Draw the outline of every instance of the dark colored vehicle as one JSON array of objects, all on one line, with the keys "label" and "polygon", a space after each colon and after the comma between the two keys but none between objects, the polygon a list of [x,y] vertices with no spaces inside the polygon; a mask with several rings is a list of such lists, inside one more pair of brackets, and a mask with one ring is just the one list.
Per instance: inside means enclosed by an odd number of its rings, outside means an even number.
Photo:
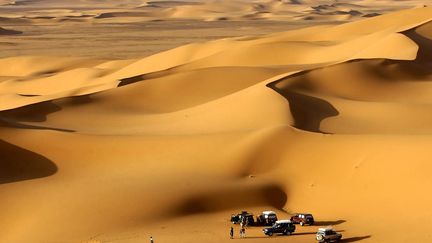
[{"label": "dark colored vehicle", "polygon": [[335,231],[331,228],[319,228],[316,234],[316,240],[321,243],[334,242],[338,242],[341,240],[342,236],[341,234]]},{"label": "dark colored vehicle", "polygon": [[278,219],[276,213],[272,211],[264,211],[261,215],[257,216],[257,220],[256,224],[258,225],[265,226],[272,226]]},{"label": "dark colored vehicle", "polygon": [[301,226],[308,225],[313,225],[314,223],[314,219],[312,215],[313,214],[302,214],[298,213],[300,214],[294,214],[296,215],[292,216],[290,220],[294,223],[296,224],[300,224]]},{"label": "dark colored vehicle", "polygon": [[238,214],[232,215],[231,218],[231,222],[234,224],[240,224],[242,221],[246,226],[249,225],[254,225],[254,215],[246,211],[243,211]]},{"label": "dark colored vehicle", "polygon": [[291,234],[294,232],[296,227],[295,226],[290,220],[279,220],[274,223],[272,227],[263,229],[264,234],[270,236],[277,233],[286,235]]}]

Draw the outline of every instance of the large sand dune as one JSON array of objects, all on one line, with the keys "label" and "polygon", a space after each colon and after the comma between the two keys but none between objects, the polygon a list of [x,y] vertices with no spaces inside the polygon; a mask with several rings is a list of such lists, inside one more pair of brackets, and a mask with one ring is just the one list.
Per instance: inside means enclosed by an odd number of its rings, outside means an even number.
[{"label": "large sand dune", "polygon": [[[243,208],[257,213],[265,209],[276,210],[282,219],[295,212],[312,212],[318,221],[316,226],[300,227],[293,236],[267,238],[257,227],[246,230],[249,242],[313,242],[317,227],[333,225],[343,233],[346,242],[428,242],[432,240],[429,230],[432,220],[430,188],[431,181],[432,105],[432,7],[422,7],[426,1],[398,1],[396,8],[387,1],[297,1],[234,1],[190,2],[166,1],[125,1],[124,6],[114,2],[80,1],[80,17],[97,23],[111,19],[133,22],[149,13],[162,18],[200,18],[217,22],[241,18],[265,18],[305,20],[301,13],[313,18],[338,18],[344,14],[357,21],[341,24],[321,25],[262,36],[235,37],[190,44],[146,57],[122,60],[99,58],[40,56],[11,56],[0,60],[0,242],[26,243],[39,242],[146,242],[151,234],[159,242],[228,242],[229,216]],[[53,3],[42,1],[16,1],[15,6],[25,9],[19,13],[9,5],[8,19],[29,19],[28,5],[46,3],[45,10],[34,10],[31,14],[53,18],[30,19],[32,23],[46,24],[77,12],[73,10],[46,9]],[[102,11],[84,7],[93,4],[106,6]],[[379,12],[375,18],[361,16]],[[64,1],[65,8],[73,4]]]}]

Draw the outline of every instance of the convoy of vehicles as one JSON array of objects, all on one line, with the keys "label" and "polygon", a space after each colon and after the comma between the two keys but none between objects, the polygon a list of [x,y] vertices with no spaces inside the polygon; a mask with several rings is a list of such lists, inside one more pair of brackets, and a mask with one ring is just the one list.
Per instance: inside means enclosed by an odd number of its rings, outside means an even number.
[{"label": "convoy of vehicles", "polygon": [[[233,214],[231,217],[231,222],[234,224],[239,224],[243,227],[248,226],[272,226],[263,229],[263,234],[270,236],[277,234],[289,235],[295,232],[296,229],[295,224],[300,224],[301,226],[308,225],[313,225],[315,222],[313,215],[309,213],[297,213],[293,215],[290,219],[283,220],[279,220],[275,212],[273,211],[263,211],[260,215],[256,216],[256,221],[253,214],[246,211],[242,211],[237,214]],[[333,228],[329,227],[327,228],[319,228],[316,234],[316,240],[320,243],[339,242],[343,236],[337,232]]]},{"label": "convoy of vehicles", "polygon": [[246,211],[241,211],[241,212],[237,214],[233,214],[231,217],[231,222],[234,224],[241,224],[241,223],[246,226],[272,226],[278,219],[276,213],[272,211],[265,211],[260,214],[260,215],[256,216],[256,221],[253,214]]}]

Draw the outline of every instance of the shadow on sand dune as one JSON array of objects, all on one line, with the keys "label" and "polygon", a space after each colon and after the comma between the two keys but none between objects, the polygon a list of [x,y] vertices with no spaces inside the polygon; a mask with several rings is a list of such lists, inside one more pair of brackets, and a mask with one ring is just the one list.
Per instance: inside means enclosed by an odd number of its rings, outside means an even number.
[{"label": "shadow on sand dune", "polygon": [[338,225],[346,222],[346,220],[338,220],[334,221],[315,221],[314,224],[316,226],[327,226]]},{"label": "shadow on sand dune", "polygon": [[[314,235],[317,233],[315,232],[303,232],[301,233],[294,233],[290,235],[276,234],[270,237],[266,235],[258,236],[248,236],[245,238],[243,238],[243,239],[273,239],[279,237],[284,237],[289,238],[302,235]],[[235,238],[236,239],[242,239],[242,238]]]},{"label": "shadow on sand dune", "polygon": [[[289,238],[294,237],[297,235],[314,235],[317,233],[315,232],[305,232],[303,233],[294,233],[291,235],[274,235],[273,237],[265,236],[254,236],[243,238],[235,238],[238,239],[273,239],[276,237],[285,237]],[[369,235],[367,236],[355,237],[351,237],[343,239],[339,242],[344,243],[356,242],[361,241],[365,239],[371,238],[371,236]]]},{"label": "shadow on sand dune", "polygon": [[19,147],[4,141],[0,139],[0,184],[15,182],[24,180],[28,180],[37,178],[46,177],[55,174],[58,170],[56,165],[51,161],[43,156],[28,150]]},{"label": "shadow on sand dune", "polygon": [[57,112],[62,108],[49,101],[39,103],[30,105],[29,105],[14,109],[10,110],[2,111],[0,113],[0,117],[9,120],[13,120],[17,122],[42,122],[46,121],[49,114]]},{"label": "shadow on sand dune", "polygon": [[292,236],[305,235],[314,235],[317,233],[315,232],[302,232],[300,233],[293,233]]},{"label": "shadow on sand dune", "polygon": [[365,239],[371,238],[371,237],[369,234],[368,236],[354,237],[346,238],[341,240],[340,242],[345,243],[354,242],[361,241]]},{"label": "shadow on sand dune", "polygon": [[120,87],[132,84],[139,82],[144,81],[148,79],[153,79],[158,78],[172,74],[173,74],[176,67],[172,67],[174,68],[169,68],[164,70],[152,72],[144,74],[142,74],[126,78],[120,79],[119,82],[118,87]]},{"label": "shadow on sand dune", "polygon": [[259,185],[259,186],[241,189],[237,188],[222,189],[210,190],[209,192],[189,197],[181,203],[178,207],[174,209],[174,213],[178,215],[186,215],[198,213],[211,212],[227,209],[236,209],[264,205],[280,209],[284,206],[287,200],[287,196],[280,186],[273,185]]},{"label": "shadow on sand dune", "polygon": [[432,49],[432,21],[431,21],[412,29],[409,30],[401,33],[405,35],[413,41],[419,46],[419,50],[417,54],[416,62],[432,62],[432,55],[431,57]]},{"label": "shadow on sand dune", "polygon": [[[27,122],[31,122],[33,123],[46,121],[49,114],[57,112],[63,109],[49,100],[41,103],[33,104],[10,110],[0,111],[0,126],[20,128],[29,129],[52,130],[66,132],[75,132],[69,129],[55,128],[36,125],[24,124]],[[86,100],[86,98],[77,98],[73,97],[72,100]]]},{"label": "shadow on sand dune", "polygon": [[[340,113],[327,101],[292,90],[290,86],[279,88],[278,84],[284,80],[284,79],[266,85],[287,99],[289,103],[291,113],[293,117],[296,128],[312,132],[319,132],[324,133],[320,129],[320,125],[321,121],[329,117],[336,116]],[[302,72],[297,75],[303,74]]]},{"label": "shadow on sand dune", "polygon": [[8,29],[0,28],[0,35],[18,35],[23,33],[22,31],[12,30]]},{"label": "shadow on sand dune", "polygon": [[[293,237],[297,235],[313,235],[316,233],[314,232],[308,232],[306,233],[294,233],[290,235],[276,234],[272,236],[271,237],[266,235],[260,236],[248,236],[243,239],[264,239],[274,240],[276,238],[286,238],[288,239]],[[238,239],[242,239],[243,238],[236,238]]]}]

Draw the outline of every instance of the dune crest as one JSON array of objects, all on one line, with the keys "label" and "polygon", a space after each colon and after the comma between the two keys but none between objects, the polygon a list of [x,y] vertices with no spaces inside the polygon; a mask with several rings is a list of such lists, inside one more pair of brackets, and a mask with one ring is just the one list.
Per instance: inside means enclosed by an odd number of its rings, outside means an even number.
[{"label": "dune crest", "polygon": [[[5,79],[0,85],[2,92],[0,98],[5,101],[0,109],[5,110],[36,103],[75,95],[85,95],[117,87],[120,82],[133,79],[144,80],[145,75],[165,71],[169,74],[169,70],[196,70],[205,68],[229,66],[246,67],[278,67],[278,72],[302,71],[335,64],[351,60],[377,58],[400,60],[412,60],[417,57],[418,45],[405,35],[398,33],[415,27],[431,20],[429,7],[416,10],[403,12],[389,15],[414,16],[405,22],[401,21],[401,27],[386,21],[386,16],[375,18],[380,25],[373,25],[374,21],[367,20],[334,27],[321,27],[320,32],[312,29],[308,32],[299,31],[300,35],[293,31],[251,40],[233,39],[226,39],[200,44],[192,44],[154,55],[134,62],[118,69],[103,69],[101,65],[97,67],[83,64],[99,64],[103,63],[96,60],[80,61],[80,66],[69,66],[69,70],[59,71],[55,70],[47,70],[48,74],[14,78],[14,73],[4,73]],[[367,31],[358,26],[372,24],[375,28]],[[21,57],[17,62],[33,62]],[[47,83],[52,83],[47,91],[43,90]],[[68,77],[74,76],[74,83],[69,81]],[[8,63],[8,58],[0,61]],[[309,41],[298,41],[302,38]],[[346,39],[347,34],[353,36]],[[20,80],[26,79],[25,83]]]},{"label": "dune crest", "polygon": [[22,34],[22,32],[20,31],[13,30],[7,29],[5,29],[0,27],[0,35],[13,35]]}]

